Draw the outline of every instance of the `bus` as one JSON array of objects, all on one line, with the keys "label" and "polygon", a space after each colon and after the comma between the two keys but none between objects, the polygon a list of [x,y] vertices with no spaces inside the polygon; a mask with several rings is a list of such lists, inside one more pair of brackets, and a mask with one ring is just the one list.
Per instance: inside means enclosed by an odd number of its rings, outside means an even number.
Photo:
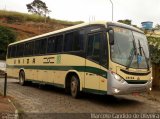
[{"label": "bus", "polygon": [[44,84],[49,84],[60,87],[64,88],[66,92],[71,94],[76,99],[82,91],[87,92],[99,94],[114,95],[131,94],[136,93],[147,92],[152,90],[152,69],[150,59],[148,44],[146,37],[142,31],[138,29],[131,26],[119,23],[114,22],[100,21],[95,21],[88,23],[84,23],[59,30],[40,35],[30,38],[19,41],[9,44],[7,54],[7,75],[13,77],[18,78],[21,85],[24,85],[28,82],[36,82]]}]

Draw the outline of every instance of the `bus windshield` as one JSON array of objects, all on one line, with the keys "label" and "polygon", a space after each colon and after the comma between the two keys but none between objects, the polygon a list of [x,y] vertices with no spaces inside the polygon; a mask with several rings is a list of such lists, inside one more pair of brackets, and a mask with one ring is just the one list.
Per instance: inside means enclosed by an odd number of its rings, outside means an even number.
[{"label": "bus windshield", "polygon": [[134,68],[139,69],[137,68],[145,69],[150,67],[149,58],[149,53],[147,40],[144,34],[139,33],[134,31],[132,31],[128,29],[117,27],[113,27],[114,31],[114,45],[111,45],[111,55],[112,61],[127,67],[130,68]]}]

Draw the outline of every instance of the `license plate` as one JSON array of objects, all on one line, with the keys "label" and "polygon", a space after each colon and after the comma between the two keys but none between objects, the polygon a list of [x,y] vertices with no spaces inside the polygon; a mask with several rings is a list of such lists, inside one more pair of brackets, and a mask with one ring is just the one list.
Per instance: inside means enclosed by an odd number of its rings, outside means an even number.
[{"label": "license plate", "polygon": [[139,96],[141,94],[137,92],[133,92],[132,95],[135,96]]}]

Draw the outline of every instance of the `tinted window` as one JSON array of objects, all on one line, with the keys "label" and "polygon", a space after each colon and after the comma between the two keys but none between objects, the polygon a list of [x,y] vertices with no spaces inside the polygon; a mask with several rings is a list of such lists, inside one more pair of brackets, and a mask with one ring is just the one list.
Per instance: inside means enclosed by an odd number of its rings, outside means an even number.
[{"label": "tinted window", "polygon": [[73,51],[76,51],[83,50],[84,34],[84,30],[82,30],[80,31],[74,32],[74,38],[73,47]]},{"label": "tinted window", "polygon": [[27,56],[33,55],[34,47],[34,42],[33,41],[31,42],[25,43],[25,48],[24,55]]},{"label": "tinted window", "polygon": [[11,56],[11,46],[9,46],[8,49],[7,57],[10,58]]},{"label": "tinted window", "polygon": [[73,32],[71,33],[69,33],[65,35],[64,46],[64,51],[72,51],[73,44],[74,36]]},{"label": "tinted window", "polygon": [[16,55],[17,46],[16,48],[16,46],[12,46],[11,49],[11,56],[13,59]]},{"label": "tinted window", "polygon": [[101,62],[102,66],[106,67],[107,69],[108,67],[108,45],[106,37],[106,36],[105,34],[103,41],[102,40],[101,54]]},{"label": "tinted window", "polygon": [[80,50],[83,50],[84,48],[84,39],[85,31],[84,30],[80,30],[78,36],[78,44],[80,48]]},{"label": "tinted window", "polygon": [[41,41],[40,39],[40,44],[39,49],[40,47],[39,51],[40,49],[40,54],[45,54],[46,53],[46,49],[47,39],[42,39]]},{"label": "tinted window", "polygon": [[48,38],[48,42],[47,53],[52,53],[61,52],[62,48],[63,35],[59,35],[61,36],[55,36]]},{"label": "tinted window", "polygon": [[18,57],[22,57],[23,55],[24,48],[24,44],[18,44],[17,47],[17,51],[16,56]]},{"label": "tinted window", "polygon": [[51,53],[55,52],[55,39],[56,39],[53,35],[53,37],[48,38],[48,42],[47,53]]},{"label": "tinted window", "polygon": [[35,55],[39,54],[40,50],[39,51],[40,47],[40,40],[36,40],[35,43],[35,49],[34,53]]},{"label": "tinted window", "polygon": [[83,50],[83,45],[84,35],[84,31],[73,31],[75,32],[68,33],[65,35],[64,46],[64,51],[78,51]]},{"label": "tinted window", "polygon": [[35,43],[35,52],[34,52],[36,55],[41,54],[45,54],[46,52],[47,39],[42,39],[40,40],[36,40]]},{"label": "tinted window", "polygon": [[100,33],[96,34],[93,34],[88,36],[88,42],[87,46],[88,46],[87,52],[87,56],[92,59],[99,62],[100,54],[100,44],[102,36],[102,34]]},{"label": "tinted window", "polygon": [[61,52],[62,50],[62,45],[63,39],[63,35],[58,35],[60,36],[56,36],[56,40],[55,51],[57,52]]}]

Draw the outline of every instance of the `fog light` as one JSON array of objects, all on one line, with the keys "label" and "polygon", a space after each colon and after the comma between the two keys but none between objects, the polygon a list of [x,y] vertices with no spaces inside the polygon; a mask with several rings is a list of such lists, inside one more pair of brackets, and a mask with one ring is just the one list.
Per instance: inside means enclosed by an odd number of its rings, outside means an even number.
[{"label": "fog light", "polygon": [[152,80],[153,80],[153,77],[149,78]]},{"label": "fog light", "polygon": [[149,88],[150,92],[152,89],[153,88]]},{"label": "fog light", "polygon": [[114,89],[115,94],[116,93],[119,93],[121,91],[117,89]]}]

